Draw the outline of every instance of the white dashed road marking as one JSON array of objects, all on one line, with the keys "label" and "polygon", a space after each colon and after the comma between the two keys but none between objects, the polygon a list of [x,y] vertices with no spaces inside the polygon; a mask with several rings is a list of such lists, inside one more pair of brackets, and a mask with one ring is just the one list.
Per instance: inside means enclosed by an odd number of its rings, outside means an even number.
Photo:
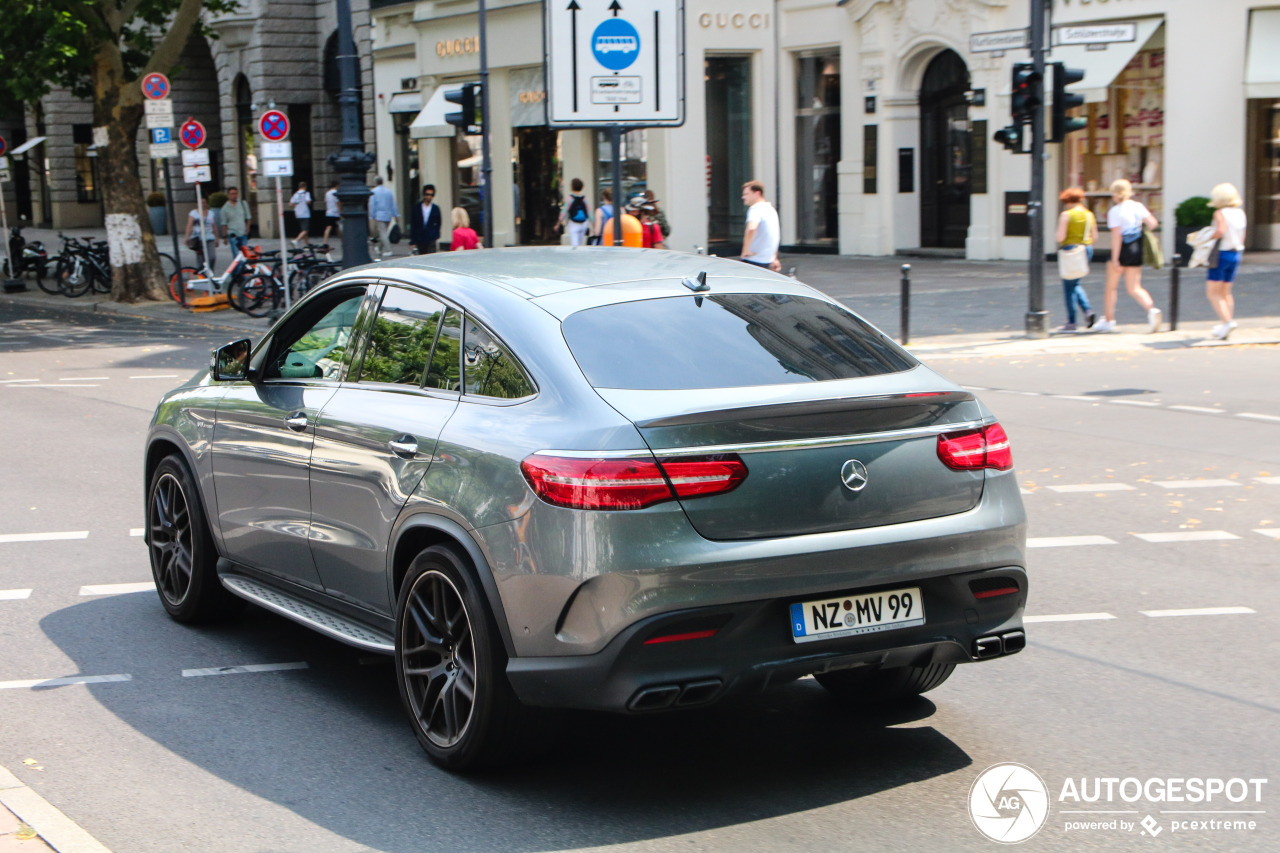
[{"label": "white dashed road marking", "polygon": [[1225,414],[1224,410],[1204,407],[1185,405],[1171,405],[1167,407],[1172,410],[1211,414]]},{"label": "white dashed road marking", "polygon": [[1116,541],[1104,536],[1096,535],[1085,535],[1083,536],[1072,536],[1031,538],[1027,539],[1027,548],[1063,547],[1094,545],[1116,545]]},{"label": "white dashed road marking", "polygon": [[76,382],[99,381],[109,380],[111,377],[66,377],[58,379],[61,382]]},{"label": "white dashed road marking", "polygon": [[1030,616],[1024,616],[1024,623],[1036,623],[1082,621],[1112,620],[1117,618],[1113,615],[1105,612],[1065,614]]},{"label": "white dashed road marking", "polygon": [[1226,607],[1220,607],[1140,611],[1143,615],[1154,618],[1169,617],[1250,614],[1257,613],[1252,608],[1239,606],[1230,606]]},{"label": "white dashed road marking", "polygon": [[144,532],[144,528],[131,528],[128,534],[132,537],[139,537],[143,536]]},{"label": "white dashed road marking", "polygon": [[138,593],[156,589],[154,582],[93,585],[82,586],[78,594],[82,596],[99,596]]},{"label": "white dashed road marking", "polygon": [[48,384],[37,383],[33,384],[15,385],[11,387],[18,388],[60,388],[101,387],[97,384],[76,384],[70,385]]},{"label": "white dashed road marking", "polygon": [[1255,529],[1254,532],[1275,539],[1280,539],[1280,529],[1272,528],[1264,528],[1262,529]]},{"label": "white dashed road marking", "polygon": [[1153,402],[1146,401],[1130,400],[1115,399],[1108,401],[1114,404],[1123,405],[1145,407],[1153,408],[1160,407],[1161,404]]},{"label": "white dashed road marking", "polygon": [[1280,422],[1280,416],[1252,413],[1240,413],[1236,416],[1243,418],[1275,422]]},{"label": "white dashed road marking", "polygon": [[1280,485],[1280,477],[1255,477],[1254,480],[1260,483],[1270,485]]},{"label": "white dashed road marking", "polygon": [[175,374],[171,375],[149,375],[129,376],[128,378],[131,380],[166,379],[175,379],[180,377]]},{"label": "white dashed road marking", "polygon": [[1134,536],[1146,542],[1157,543],[1229,540],[1241,539],[1237,535],[1221,530],[1198,530],[1196,531],[1164,532],[1158,533],[1135,533]]},{"label": "white dashed road marking", "polygon": [[209,668],[197,669],[185,669],[181,672],[183,677],[197,677],[236,674],[293,670],[307,669],[309,665],[305,662],[294,662],[290,663],[266,664],[256,664]]},{"label": "white dashed road marking", "polygon": [[0,380],[0,384],[30,383],[34,383],[40,381],[37,379],[12,379],[10,380]]},{"label": "white dashed road marking", "polygon": [[99,676],[75,676],[54,678],[0,682],[0,689],[21,689],[40,688],[102,683],[131,681],[133,677],[129,674],[114,674]]},{"label": "white dashed road marking", "polygon": [[88,537],[90,531],[66,531],[64,532],[30,533],[26,534],[0,534],[0,543],[66,540],[84,539]]},{"label": "white dashed road marking", "polygon": [[1235,480],[1221,479],[1199,479],[1192,480],[1153,481],[1155,485],[1168,489],[1185,489],[1196,488],[1229,487],[1239,486],[1241,484]]},{"label": "white dashed road marking", "polygon": [[1099,484],[1081,484],[1054,486],[1047,487],[1052,491],[1065,493],[1082,492],[1135,491],[1135,486],[1123,483],[1101,483]]},{"label": "white dashed road marking", "polygon": [[9,589],[7,590],[0,590],[0,600],[17,600],[28,599],[33,589]]}]

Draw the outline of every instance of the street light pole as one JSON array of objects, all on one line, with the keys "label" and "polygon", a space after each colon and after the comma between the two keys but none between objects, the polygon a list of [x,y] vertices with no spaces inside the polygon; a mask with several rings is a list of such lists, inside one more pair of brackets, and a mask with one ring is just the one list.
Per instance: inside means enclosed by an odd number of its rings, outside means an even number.
[{"label": "street light pole", "polygon": [[1030,232],[1029,296],[1027,313],[1025,318],[1027,335],[1032,338],[1044,338],[1048,336],[1047,321],[1048,314],[1044,307],[1045,221],[1044,189],[1045,185],[1045,116],[1044,93],[1046,14],[1046,0],[1031,0],[1030,17],[1030,49],[1035,72],[1033,96],[1035,103],[1031,116],[1031,186],[1028,208]]},{"label": "street light pole", "polygon": [[375,158],[372,153],[365,151],[359,128],[360,94],[356,87],[357,53],[353,35],[350,0],[336,0],[338,35],[337,63],[339,72],[342,133],[339,151],[329,155],[328,161],[341,178],[338,193],[342,215],[343,267],[347,268],[371,262],[368,247],[368,190],[366,175]]}]

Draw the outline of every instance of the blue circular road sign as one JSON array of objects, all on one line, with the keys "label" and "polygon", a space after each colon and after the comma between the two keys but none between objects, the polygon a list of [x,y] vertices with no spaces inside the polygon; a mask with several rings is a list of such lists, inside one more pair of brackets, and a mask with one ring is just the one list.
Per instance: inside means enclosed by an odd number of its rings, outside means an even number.
[{"label": "blue circular road sign", "polygon": [[640,37],[634,26],[623,18],[611,17],[602,22],[594,31],[591,38],[591,47],[596,60],[606,68],[615,71],[623,70],[633,64],[638,56],[640,45]]}]

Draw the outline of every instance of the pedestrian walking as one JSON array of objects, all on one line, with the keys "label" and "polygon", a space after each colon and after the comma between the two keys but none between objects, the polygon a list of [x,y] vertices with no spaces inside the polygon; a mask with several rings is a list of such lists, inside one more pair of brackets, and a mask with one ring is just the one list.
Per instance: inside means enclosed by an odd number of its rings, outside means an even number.
[{"label": "pedestrian walking", "polygon": [[295,217],[298,223],[299,233],[292,243],[294,247],[307,244],[309,237],[309,223],[311,215],[312,197],[307,188],[306,182],[300,181],[297,189],[290,201],[294,208]]},{"label": "pedestrian walking", "polygon": [[655,204],[648,199],[648,195],[635,197],[631,204],[641,225],[642,242],[643,248],[666,248],[664,234],[656,218],[657,209]]},{"label": "pedestrian walking", "polygon": [[369,216],[374,222],[380,257],[385,257],[391,254],[390,234],[393,224],[398,220],[399,212],[392,191],[384,185],[383,178],[379,175],[375,180],[375,186],[371,193],[369,201]]},{"label": "pedestrian walking", "polygon": [[227,201],[220,210],[220,217],[222,225],[222,237],[235,253],[241,252],[246,248],[251,224],[251,216],[248,203],[240,199],[238,187],[232,185],[226,189]]},{"label": "pedestrian walking", "polygon": [[1214,327],[1211,333],[1213,337],[1225,340],[1238,325],[1234,320],[1234,302],[1232,287],[1245,243],[1247,220],[1245,212],[1241,209],[1242,199],[1236,187],[1230,183],[1220,183],[1211,190],[1210,206],[1216,209],[1213,219],[1213,232],[1210,239],[1217,239],[1217,262],[1207,270],[1206,294],[1211,306],[1222,322]]},{"label": "pedestrian walking", "polygon": [[600,245],[603,241],[604,223],[612,219],[613,215],[612,192],[610,188],[603,188],[600,192],[601,201],[595,210],[590,242],[594,245]]},{"label": "pedestrian walking", "polygon": [[481,248],[479,236],[470,226],[469,214],[463,207],[454,207],[451,212],[451,224],[453,229],[451,239],[451,251],[471,250]]},{"label": "pedestrian walking", "polygon": [[420,203],[413,208],[410,219],[410,241],[414,246],[417,254],[435,253],[442,228],[442,214],[439,206],[434,203],[436,189],[434,185],[428,184],[422,188],[422,197]]},{"label": "pedestrian walking", "polygon": [[765,189],[762,182],[753,180],[742,185],[742,200],[748,211],[740,259],[747,263],[777,271],[781,270],[778,252],[780,241],[780,226],[776,209],[765,198]]},{"label": "pedestrian walking", "polygon": [[1092,312],[1091,305],[1082,284],[1093,255],[1093,244],[1098,238],[1098,229],[1095,217],[1083,204],[1085,196],[1082,188],[1074,187],[1063,190],[1058,199],[1067,206],[1060,215],[1057,226],[1056,239],[1059,247],[1058,255],[1066,308],[1066,322],[1058,331],[1073,332],[1077,330],[1076,317],[1076,306],[1082,312],[1087,328],[1092,328],[1096,321],[1096,314]]},{"label": "pedestrian walking", "polygon": [[582,179],[574,177],[570,183],[571,191],[569,199],[563,207],[560,213],[559,222],[567,231],[571,246],[579,246],[584,243],[591,228],[592,213],[583,193],[584,185]]},{"label": "pedestrian walking", "polygon": [[338,192],[339,181],[333,180],[325,194],[325,209],[326,227],[323,237],[324,244],[329,245],[330,236],[335,230],[341,235],[341,207]]},{"label": "pedestrian walking", "polygon": [[204,209],[204,225],[203,236],[201,232],[200,214],[197,208],[192,208],[187,219],[184,241],[185,245],[197,254],[197,265],[207,263],[211,270],[216,262],[216,248],[218,237],[218,229],[215,216],[212,209],[208,208]]},{"label": "pedestrian walking", "polygon": [[670,237],[671,231],[668,219],[658,203],[653,190],[647,189],[644,194],[652,210],[651,216],[661,229],[664,243]]},{"label": "pedestrian walking", "polygon": [[1149,332],[1157,332],[1163,315],[1141,283],[1143,260],[1143,228],[1155,229],[1159,223],[1145,206],[1132,199],[1133,191],[1129,180],[1119,179],[1112,183],[1110,188],[1114,205],[1108,210],[1107,223],[1110,233],[1111,257],[1107,264],[1104,300],[1105,319],[1094,324],[1094,330],[1102,332],[1115,332],[1115,314],[1119,280],[1123,275],[1127,292],[1147,313]]}]

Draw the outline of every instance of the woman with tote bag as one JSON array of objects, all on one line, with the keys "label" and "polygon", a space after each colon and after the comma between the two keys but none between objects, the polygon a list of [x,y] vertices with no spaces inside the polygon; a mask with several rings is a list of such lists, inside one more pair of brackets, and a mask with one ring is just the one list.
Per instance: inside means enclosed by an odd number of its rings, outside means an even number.
[{"label": "woman with tote bag", "polygon": [[1073,187],[1063,191],[1058,198],[1067,206],[1058,219],[1056,238],[1058,245],[1058,262],[1063,284],[1066,307],[1066,323],[1057,331],[1064,332],[1073,332],[1077,330],[1076,319],[1076,305],[1080,308],[1086,322],[1085,328],[1093,328],[1096,318],[1081,282],[1088,273],[1093,253],[1093,244],[1099,235],[1095,217],[1083,204],[1084,192],[1081,188]]}]

